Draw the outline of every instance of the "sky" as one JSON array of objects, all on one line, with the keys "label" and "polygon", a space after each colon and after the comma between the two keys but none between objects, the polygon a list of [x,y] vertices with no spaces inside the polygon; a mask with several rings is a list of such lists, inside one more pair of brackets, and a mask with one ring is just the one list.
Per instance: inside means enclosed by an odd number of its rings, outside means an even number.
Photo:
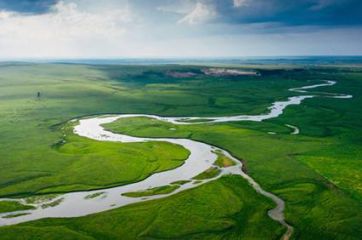
[{"label": "sky", "polygon": [[362,0],[151,0],[0,0],[0,59],[26,58],[158,58],[177,57],[181,58],[194,57],[228,57],[273,56],[334,55],[362,55]]}]

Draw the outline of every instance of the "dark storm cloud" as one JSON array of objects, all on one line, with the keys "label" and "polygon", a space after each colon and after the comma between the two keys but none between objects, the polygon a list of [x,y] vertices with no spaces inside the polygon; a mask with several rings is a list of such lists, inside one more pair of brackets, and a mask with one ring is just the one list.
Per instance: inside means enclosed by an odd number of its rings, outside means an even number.
[{"label": "dark storm cloud", "polygon": [[253,23],[276,22],[289,26],[298,25],[318,25],[325,26],[356,25],[362,25],[362,0],[243,0],[241,7],[236,7],[233,0],[226,1],[224,0],[214,0],[213,2],[219,14],[219,21],[223,21],[233,23]]},{"label": "dark storm cloud", "polygon": [[58,1],[56,0],[0,0],[0,11],[3,10],[11,11],[30,14],[40,14],[48,11],[52,5],[53,5]]}]

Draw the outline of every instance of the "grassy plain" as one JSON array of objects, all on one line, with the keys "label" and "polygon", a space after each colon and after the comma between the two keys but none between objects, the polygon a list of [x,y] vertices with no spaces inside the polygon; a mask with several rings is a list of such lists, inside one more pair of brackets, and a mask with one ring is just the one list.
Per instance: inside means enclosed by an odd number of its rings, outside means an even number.
[{"label": "grassy plain", "polygon": [[149,189],[142,191],[133,192],[129,192],[122,194],[122,195],[130,197],[140,197],[156,195],[165,194],[171,193],[176,190],[181,186],[178,185],[164,185],[166,186],[157,187]]},{"label": "grassy plain", "polygon": [[196,180],[201,180],[213,178],[219,175],[221,171],[221,170],[215,167],[211,167],[205,171],[194,177],[192,178]]},{"label": "grassy plain", "polygon": [[34,207],[30,206],[23,205],[17,202],[13,201],[0,201],[0,213],[13,212],[13,211],[24,210],[32,209]]},{"label": "grassy plain", "polygon": [[235,162],[221,153],[222,152],[216,151],[217,157],[217,159],[214,164],[219,167],[226,167],[224,168],[228,167],[236,165],[235,164]]},{"label": "grassy plain", "polygon": [[[83,115],[112,111],[118,111],[121,100],[113,96],[116,91],[112,87],[112,82],[108,83],[101,79],[101,73],[84,66],[15,64],[8,66],[0,66],[0,73],[1,97],[0,106],[1,125],[0,138],[1,167],[0,172],[0,196],[14,196],[94,189],[124,184],[141,180],[154,172],[161,171],[179,166],[188,155],[187,151],[178,146],[165,143],[122,144],[118,143],[104,143],[93,141],[75,136],[68,125],[62,123],[68,119]],[[40,100],[36,96],[38,90],[41,94]]]},{"label": "grassy plain", "polygon": [[[332,169],[336,176],[328,178],[306,163],[304,159],[312,159],[316,162],[320,159],[327,159],[331,156],[330,151],[336,148],[335,139],[321,138],[300,135],[296,136],[281,132],[276,135],[270,135],[263,131],[256,131],[254,126],[250,129],[246,129],[250,123],[245,126],[241,123],[233,124],[225,124],[195,125],[188,126],[182,125],[173,126],[172,124],[145,118],[129,118],[107,125],[111,130],[138,136],[148,135],[147,136],[168,137],[172,136],[190,138],[214,144],[228,150],[240,159],[244,159],[248,173],[261,183],[265,188],[278,194],[287,201],[287,218],[296,228],[298,236],[303,239],[313,239],[317,238],[330,239],[343,239],[347,238],[358,239],[360,225],[362,217],[359,213],[362,209],[360,198],[361,194],[359,187],[361,172],[358,167],[360,159],[346,157],[343,161],[348,163],[341,169],[347,169],[357,175],[350,180],[350,175],[336,174],[338,165],[327,166],[325,171]],[[176,128],[176,131],[169,131],[170,128]],[[340,183],[336,181],[339,177]],[[349,190],[353,189],[353,193]]]},{"label": "grassy plain", "polygon": [[[184,79],[167,77],[166,71],[201,71],[199,66],[98,66],[38,64],[0,64],[0,196],[16,196],[90,189],[117,185],[139,180],[154,172],[178,166],[187,155],[186,151],[174,145],[161,143],[133,144],[100,143],[72,135],[63,122],[78,116],[107,113],[145,113],[169,116],[209,116],[242,114],[258,114],[264,112],[271,102],[299,94],[288,92],[288,88],[317,83],[323,79],[338,80],[338,85],[314,90],[354,94],[354,99],[340,99],[320,98],[306,100],[302,105],[289,107],[283,116],[260,123],[249,122],[177,126],[145,118],[125,119],[107,126],[113,130],[136,136],[178,137],[195,139],[222,147],[243,161],[249,174],[265,188],[285,199],[287,219],[296,229],[296,239],[358,239],[362,234],[362,199],[361,181],[362,131],[362,72],[360,68],[302,68],[282,70],[274,69],[261,70],[262,77],[215,77],[199,76]],[[130,239],[277,239],[284,229],[267,217],[266,212],[272,205],[268,200],[256,194],[241,177],[229,176],[165,199],[130,206],[81,218],[67,219],[46,219],[14,226],[0,228],[0,239],[65,239]],[[300,128],[301,135],[289,135],[291,130],[283,124],[291,124]],[[35,98],[38,91],[42,93],[40,99]],[[277,135],[268,135],[271,130]]]},{"label": "grassy plain", "polygon": [[129,239],[238,239],[276,239],[283,233],[283,229],[276,223],[265,216],[267,210],[273,206],[268,200],[255,193],[244,180],[236,176],[229,176],[201,186],[195,189],[185,191],[167,198],[129,206],[106,212],[85,217],[69,219],[48,219],[7,227],[0,228],[0,238],[6,240],[21,239]]}]

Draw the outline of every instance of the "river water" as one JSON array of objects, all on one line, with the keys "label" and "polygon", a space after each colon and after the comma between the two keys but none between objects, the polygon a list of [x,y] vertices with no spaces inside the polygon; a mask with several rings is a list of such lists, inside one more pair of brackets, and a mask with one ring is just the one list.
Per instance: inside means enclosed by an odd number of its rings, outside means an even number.
[{"label": "river water", "polygon": [[[284,101],[276,101],[268,108],[269,112],[259,115],[243,115],[219,117],[166,117],[143,114],[124,114],[108,116],[101,116],[79,120],[79,124],[74,127],[74,134],[98,141],[125,142],[137,142],[158,141],[167,142],[179,145],[189,150],[190,154],[182,166],[167,171],[156,173],[141,181],[126,185],[99,190],[91,191],[73,192],[60,195],[52,199],[45,200],[32,204],[36,209],[0,214],[0,226],[9,225],[45,218],[61,218],[78,217],[100,212],[139,202],[166,197],[188,189],[194,188],[228,174],[239,175],[248,181],[257,193],[261,194],[275,202],[275,207],[267,213],[271,218],[286,227],[286,232],[281,239],[289,239],[293,231],[293,227],[286,222],[284,216],[285,203],[282,199],[272,193],[266,191],[253,179],[242,171],[242,163],[225,150],[200,142],[188,139],[158,138],[140,138],[111,132],[104,129],[101,125],[113,122],[122,118],[139,117],[146,117],[177,124],[201,124],[237,121],[261,121],[280,116],[287,106],[301,104],[303,100],[317,96],[309,94],[291,97]],[[231,167],[220,168],[221,173],[214,178],[202,180],[196,180],[192,178],[212,167],[218,167],[214,164],[217,157],[216,152],[223,154],[236,163]],[[189,180],[171,193],[144,197],[128,197],[121,194],[129,192],[141,191],[171,184],[175,182]],[[296,88],[288,89],[293,92],[304,93],[311,89],[324,86],[331,86],[337,83],[333,81],[325,81],[324,83]],[[351,98],[351,95],[337,94],[328,94],[327,97],[338,98]],[[27,199],[0,199],[0,201],[16,201],[24,204]],[[299,129],[295,128],[294,133],[299,133]],[[44,204],[48,204],[46,208]]]}]

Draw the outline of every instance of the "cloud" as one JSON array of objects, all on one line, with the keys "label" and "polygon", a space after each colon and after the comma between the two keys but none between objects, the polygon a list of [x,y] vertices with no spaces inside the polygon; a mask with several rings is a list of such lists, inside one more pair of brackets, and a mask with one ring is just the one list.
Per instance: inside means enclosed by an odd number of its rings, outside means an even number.
[{"label": "cloud", "polygon": [[1,0],[0,3],[0,9],[16,12],[25,13],[29,13],[33,14],[44,13],[48,11],[55,4],[56,4],[57,0],[6,0]]},{"label": "cloud", "polygon": [[0,11],[0,21],[3,20],[7,19],[14,15],[14,13],[12,12],[4,11]]},{"label": "cloud", "polygon": [[[55,57],[59,58],[76,57],[130,57],[198,56],[255,55],[299,53],[304,54],[316,52],[321,53],[325,52],[350,53],[354,50],[357,55],[362,53],[360,41],[362,34],[362,0],[297,0],[293,1],[281,0],[122,0],[64,0],[51,4],[45,4],[47,11],[29,12],[19,11],[19,5],[6,8],[1,7],[4,0],[0,0],[0,58],[31,57]],[[46,0],[7,0],[11,3],[26,2],[51,3]],[[288,49],[283,49],[283,45],[289,45]],[[305,48],[312,49],[305,53]]]},{"label": "cloud", "polygon": [[208,0],[209,4],[214,6],[218,17],[216,21],[231,24],[243,24],[258,23],[277,22],[289,26],[333,26],[362,25],[362,0],[297,0],[293,1],[281,0],[232,0],[228,1],[222,0]]},{"label": "cloud", "polygon": [[241,7],[246,6],[249,4],[249,0],[233,0],[233,6],[237,8]]},{"label": "cloud", "polygon": [[217,15],[215,10],[213,6],[210,4],[203,3],[201,2],[197,2],[192,10],[186,15],[183,18],[178,21],[178,23],[184,23],[192,25],[203,23],[207,22],[207,21],[212,19]]},{"label": "cloud", "polygon": [[310,9],[313,10],[320,10],[330,6],[336,3],[336,0],[319,0],[314,4],[312,5]]},{"label": "cloud", "polygon": [[185,0],[181,1],[179,0],[177,1],[168,2],[164,3],[165,2],[159,3],[162,5],[157,6],[156,9],[161,12],[170,13],[181,15],[184,15],[190,12],[194,8],[195,4],[195,2],[190,0]]},{"label": "cloud", "polygon": [[[82,52],[86,47],[91,48],[98,48],[101,41],[104,45],[109,40],[120,40],[127,30],[126,24],[132,21],[132,15],[127,7],[112,9],[107,9],[107,11],[93,12],[80,9],[76,3],[61,1],[50,8],[49,12],[44,14],[34,15],[21,14],[16,12],[4,11],[0,11],[0,51],[5,55],[15,55],[20,54],[24,55],[45,56],[51,56],[55,55],[62,56],[71,53],[77,54]],[[15,51],[18,49],[24,52]]]}]

